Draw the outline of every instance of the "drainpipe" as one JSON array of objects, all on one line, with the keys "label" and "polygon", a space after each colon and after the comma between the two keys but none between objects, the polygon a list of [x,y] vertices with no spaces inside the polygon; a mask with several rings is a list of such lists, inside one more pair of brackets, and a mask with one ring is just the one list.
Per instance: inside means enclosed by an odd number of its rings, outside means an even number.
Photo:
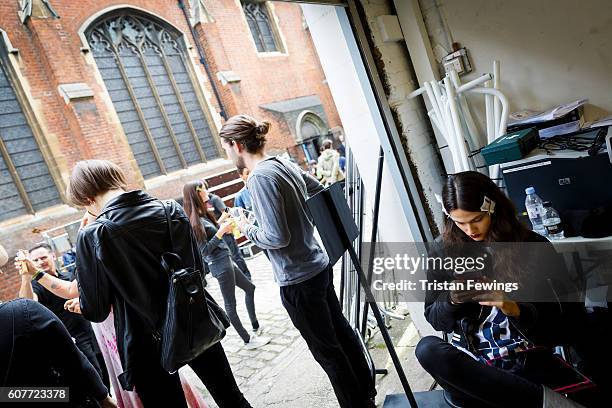
[{"label": "drainpipe", "polygon": [[211,84],[215,97],[220,108],[220,114],[224,120],[228,119],[226,111],[213,77],[211,72],[210,67],[205,57],[204,51],[201,44],[200,40],[190,20],[189,16],[184,0],[178,0],[178,6],[182,11],[186,21],[189,27],[197,49],[198,50],[199,58],[200,63],[204,66],[207,76]]}]

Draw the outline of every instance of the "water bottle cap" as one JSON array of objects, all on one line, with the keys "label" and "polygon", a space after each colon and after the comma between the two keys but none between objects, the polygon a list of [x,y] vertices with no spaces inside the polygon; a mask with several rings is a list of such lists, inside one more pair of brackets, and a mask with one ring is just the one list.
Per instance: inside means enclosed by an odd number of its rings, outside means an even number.
[{"label": "water bottle cap", "polygon": [[534,194],[535,192],[535,188],[533,187],[528,187],[525,189],[525,193],[529,195],[530,194]]},{"label": "water bottle cap", "polygon": [[550,201],[545,201],[542,203],[543,207],[552,207],[552,205]]}]

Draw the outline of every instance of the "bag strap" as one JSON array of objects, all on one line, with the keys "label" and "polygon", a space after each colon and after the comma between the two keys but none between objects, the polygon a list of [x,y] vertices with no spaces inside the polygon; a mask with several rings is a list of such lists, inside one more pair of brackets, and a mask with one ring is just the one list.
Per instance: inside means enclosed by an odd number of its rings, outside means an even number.
[{"label": "bag strap", "polygon": [[293,178],[290,171],[287,167],[281,160],[276,157],[271,158],[279,163],[283,169],[286,176],[289,178],[290,182],[296,190],[300,198],[305,212],[310,222],[314,224],[313,218],[308,207],[307,202],[307,192],[305,193],[301,190]]},{"label": "bag strap", "polygon": [[166,204],[169,204],[168,202],[165,204],[164,202],[160,200],[160,202],[164,210],[166,217],[166,222],[168,233],[170,240],[170,252],[174,252],[174,242],[172,236],[171,224],[172,220],[171,219],[170,212],[167,205]]},{"label": "bag strap", "polygon": [[176,269],[180,269],[182,266],[182,259],[175,251],[174,243],[171,225],[172,221],[170,214],[168,206],[172,204],[168,201],[164,202],[160,200],[162,206],[166,215],[166,222],[170,243],[170,251],[162,254],[161,259],[161,265],[168,275],[172,275],[172,274]]},{"label": "bag strap", "polygon": [[282,161],[276,157],[271,158],[278,163],[279,163],[284,170],[286,176],[289,178],[290,182],[297,191],[300,196],[301,196],[303,201],[305,202],[306,201],[306,197],[293,178],[290,171]]}]

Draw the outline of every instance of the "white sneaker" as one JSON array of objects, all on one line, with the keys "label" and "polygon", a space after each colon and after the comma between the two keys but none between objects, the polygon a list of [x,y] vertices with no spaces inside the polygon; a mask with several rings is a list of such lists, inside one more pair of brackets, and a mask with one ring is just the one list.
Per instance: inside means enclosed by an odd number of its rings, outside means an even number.
[{"label": "white sneaker", "polygon": [[263,337],[251,336],[250,340],[247,344],[246,342],[244,348],[248,350],[252,350],[263,346],[269,343],[271,339],[267,337]]},{"label": "white sneaker", "polygon": [[260,336],[263,332],[263,327],[260,326],[257,330],[253,329],[251,331],[254,336]]}]

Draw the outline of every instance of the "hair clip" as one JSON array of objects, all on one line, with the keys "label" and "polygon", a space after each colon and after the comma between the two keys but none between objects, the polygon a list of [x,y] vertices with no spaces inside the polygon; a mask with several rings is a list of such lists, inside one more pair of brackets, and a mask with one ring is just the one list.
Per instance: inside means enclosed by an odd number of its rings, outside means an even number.
[{"label": "hair clip", "polygon": [[485,195],[483,201],[481,205],[480,210],[489,214],[493,214],[494,212],[495,205],[496,205],[494,201],[489,198]]}]

